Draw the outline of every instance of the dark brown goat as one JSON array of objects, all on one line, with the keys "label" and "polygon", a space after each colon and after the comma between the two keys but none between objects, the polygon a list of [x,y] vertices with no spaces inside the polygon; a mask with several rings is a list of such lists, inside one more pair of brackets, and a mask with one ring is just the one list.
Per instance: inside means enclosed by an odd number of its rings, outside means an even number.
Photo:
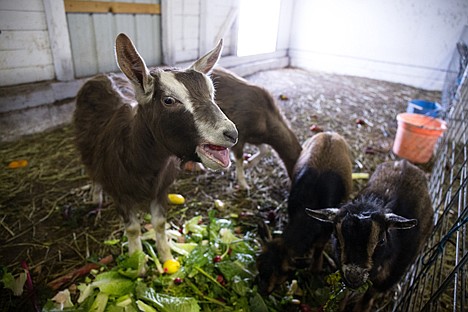
[{"label": "dark brown goat", "polygon": [[394,162],[387,162],[379,165],[369,181],[368,185],[360,192],[354,200],[339,209],[307,210],[308,214],[317,219],[334,224],[335,247],[336,255],[344,281],[350,288],[357,288],[370,280],[372,285],[360,300],[354,306],[353,311],[370,311],[376,294],[387,291],[399,281],[413,262],[425,243],[433,227],[433,211],[424,172],[407,161],[403,160]]},{"label": "dark brown goat", "polygon": [[142,249],[140,238],[140,226],[137,216],[137,206],[149,204],[152,217],[152,224],[156,233],[156,245],[159,256],[163,262],[172,257],[165,233],[167,198],[167,191],[174,179],[181,161],[200,161],[208,167],[214,169],[227,168],[230,164],[228,148],[236,143],[238,134],[235,126],[224,114],[214,102],[214,87],[208,75],[218,60],[223,46],[221,40],[216,48],[199,59],[191,66],[185,70],[171,69],[148,69],[129,38],[121,33],[116,39],[116,55],[119,66],[128,79],[115,75],[99,75],[85,83],[78,94],[74,119],[77,145],[86,168],[91,178],[103,188],[113,199],[118,211],[123,218],[128,238],[129,254]]},{"label": "dark brown goat", "polygon": [[259,290],[263,294],[267,294],[273,291],[274,287],[286,281],[297,269],[309,267],[315,272],[321,271],[322,265],[322,255],[324,247],[329,240],[333,229],[332,225],[309,218],[306,214],[305,208],[320,209],[330,207],[335,207],[348,198],[352,188],[352,164],[349,147],[344,138],[336,133],[326,133],[318,133],[303,144],[303,149],[294,169],[294,176],[288,201],[288,212],[289,222],[282,236],[272,240],[267,234],[266,238],[263,231],[259,233],[264,239],[263,250],[257,261]]},{"label": "dark brown goat", "polygon": [[243,155],[244,145],[248,143],[259,146],[259,152],[249,158],[246,162],[247,167],[255,166],[266,151],[266,144],[271,146],[278,154],[282,160],[290,178],[293,174],[293,169],[297,159],[301,151],[301,146],[296,136],[290,128],[286,120],[280,111],[273,98],[269,92],[260,86],[253,84],[225,69],[217,67],[213,71],[211,75],[216,89],[215,96],[216,102],[226,115],[235,123],[239,133],[238,143],[232,149],[236,162],[236,173],[239,186],[244,189],[248,189],[249,187],[244,174],[244,160]]}]

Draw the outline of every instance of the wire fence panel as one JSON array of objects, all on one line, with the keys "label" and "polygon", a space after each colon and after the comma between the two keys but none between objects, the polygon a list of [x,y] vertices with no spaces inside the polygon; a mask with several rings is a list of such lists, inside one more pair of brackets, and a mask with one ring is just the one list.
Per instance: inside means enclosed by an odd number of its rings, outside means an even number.
[{"label": "wire fence panel", "polygon": [[468,162],[468,72],[465,67],[460,75],[455,76],[456,82],[447,84],[451,90],[444,92],[445,100],[444,105],[448,130],[440,140],[434,157],[435,161],[430,180],[430,190],[435,212],[435,226],[431,237],[419,260],[408,274],[405,281],[401,283],[397,301],[392,310],[397,311],[468,311],[468,232],[468,190],[467,186]]}]

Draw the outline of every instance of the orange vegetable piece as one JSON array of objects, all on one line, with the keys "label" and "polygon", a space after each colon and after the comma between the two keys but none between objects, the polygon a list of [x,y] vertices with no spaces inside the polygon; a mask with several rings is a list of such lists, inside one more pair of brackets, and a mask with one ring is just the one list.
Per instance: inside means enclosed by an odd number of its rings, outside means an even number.
[{"label": "orange vegetable piece", "polygon": [[19,168],[26,167],[28,165],[28,161],[23,159],[24,160],[20,160],[12,161],[8,164],[8,168],[14,169]]}]

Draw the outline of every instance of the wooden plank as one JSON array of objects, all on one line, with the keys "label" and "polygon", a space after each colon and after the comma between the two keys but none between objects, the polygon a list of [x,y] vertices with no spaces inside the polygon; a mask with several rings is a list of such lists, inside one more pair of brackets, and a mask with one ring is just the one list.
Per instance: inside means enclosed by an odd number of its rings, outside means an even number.
[{"label": "wooden plank", "polygon": [[154,41],[161,36],[158,34],[154,34],[154,28],[152,16],[146,16],[140,16],[135,20],[136,26],[136,36],[135,41],[138,43],[137,48],[143,58],[148,66],[154,65],[154,53],[155,55],[154,46]]},{"label": "wooden plank", "polygon": [[161,12],[160,4],[135,3],[115,2],[82,1],[76,0],[64,0],[65,8],[66,13],[103,13],[126,14],[160,14]]},{"label": "wooden plank", "polygon": [[42,11],[43,13],[44,9],[43,2],[40,0],[2,0],[4,1],[0,1],[0,11]]},{"label": "wooden plank", "polygon": [[93,14],[92,18],[94,27],[93,28],[94,33],[96,38],[100,38],[96,42],[96,50],[98,70],[99,73],[109,72],[118,70],[114,54],[114,49],[115,39],[117,34],[113,26],[115,17],[111,14]]},{"label": "wooden plank", "polygon": [[135,40],[137,39],[136,34],[135,20],[135,16],[134,16],[130,14],[119,14],[112,17],[115,21],[115,27],[116,33],[120,33],[122,32],[126,34],[127,34],[136,46],[138,50],[139,43]]},{"label": "wooden plank", "polygon": [[49,49],[43,50],[35,50],[29,49],[31,50],[0,51],[0,68],[5,69],[12,69],[24,67],[37,67],[49,65],[53,65],[51,52]]},{"label": "wooden plank", "polygon": [[7,30],[47,30],[46,18],[44,12],[32,12],[10,11],[0,11],[0,28],[2,31]]},{"label": "wooden plank", "polygon": [[174,65],[175,61],[175,44],[174,44],[176,32],[175,32],[174,28],[176,21],[173,20],[175,9],[175,1],[171,0],[162,0],[162,9],[163,11],[161,15],[161,28],[165,30],[161,33],[162,49],[162,63],[168,65]]},{"label": "wooden plank", "polygon": [[0,69],[0,86],[8,86],[26,83],[30,83],[39,81],[50,80],[54,78],[54,68],[52,64],[39,67],[28,67],[18,68]]},{"label": "wooden plank", "polygon": [[49,49],[48,33],[46,30],[34,31],[26,31],[6,30],[1,32],[0,49],[4,51],[13,50],[20,50],[27,49],[40,50]]},{"label": "wooden plank", "polygon": [[98,70],[95,41],[92,17],[88,14],[83,13],[81,14],[67,14],[67,18],[70,32],[70,39],[73,59],[75,74],[76,78],[90,76],[96,74]]},{"label": "wooden plank", "polygon": [[188,50],[189,49],[198,49],[199,44],[200,22],[198,16],[189,16],[185,15],[182,17],[183,23],[183,28],[182,32],[183,36],[183,48]]},{"label": "wooden plank", "polygon": [[68,27],[64,10],[64,6],[62,1],[50,0],[43,0],[46,17],[49,33],[49,40],[52,53],[56,76],[56,79],[60,81],[65,81],[74,79],[74,74]]}]

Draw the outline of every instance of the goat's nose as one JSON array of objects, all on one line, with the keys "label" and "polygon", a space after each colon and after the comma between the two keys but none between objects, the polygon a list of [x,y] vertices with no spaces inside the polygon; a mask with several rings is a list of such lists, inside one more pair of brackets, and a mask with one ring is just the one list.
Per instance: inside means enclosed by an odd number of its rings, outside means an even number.
[{"label": "goat's nose", "polygon": [[236,128],[234,127],[233,129],[225,130],[224,130],[223,134],[226,139],[234,144],[237,143],[238,136],[238,132]]},{"label": "goat's nose", "polygon": [[364,284],[367,281],[369,274],[367,270],[354,265],[344,265],[343,268],[343,276],[346,284],[352,288],[357,288]]}]

